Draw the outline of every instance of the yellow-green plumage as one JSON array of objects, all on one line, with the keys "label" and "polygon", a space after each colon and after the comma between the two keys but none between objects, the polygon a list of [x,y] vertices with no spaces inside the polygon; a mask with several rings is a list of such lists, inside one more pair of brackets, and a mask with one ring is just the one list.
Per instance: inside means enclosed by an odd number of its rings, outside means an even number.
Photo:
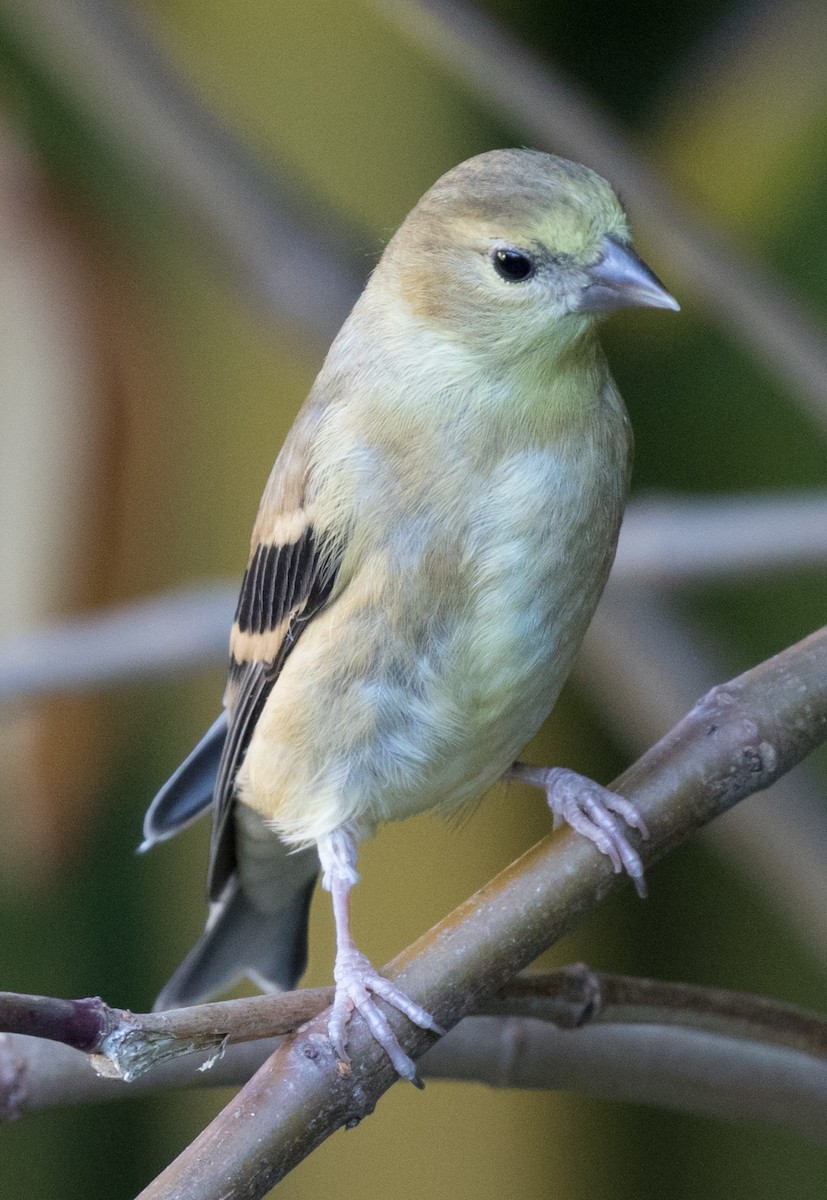
[{"label": "yellow-green plumage", "polygon": [[[376,822],[473,799],[499,778],[544,718],[557,697],[609,571],[628,485],[631,436],[625,410],[612,382],[589,315],[556,312],[562,272],[551,270],[532,292],[504,282],[490,269],[490,244],[503,241],[572,259],[563,279],[580,288],[583,269],[598,257],[605,232],[626,233],[625,218],[607,184],[589,170],[517,150],[487,156],[456,168],[424,197],[393,240],[333,346],[309,400],[316,430],[302,468],[313,527],[345,548],[330,606],[308,628],[287,661],[256,727],[239,779],[239,795],[292,844],[310,844],[347,820],[368,835]],[[469,185],[477,188],[470,213],[465,199]],[[525,168],[515,192],[513,166]]]},{"label": "yellow-green plumage", "polygon": [[[351,941],[348,910],[358,843],[382,821],[472,801],[508,771],[557,698],[609,573],[628,487],[632,444],[629,423],[596,337],[596,315],[623,305],[677,306],[631,248],[625,215],[609,185],[587,168],[532,151],[509,150],[480,155],[438,179],[400,227],[339,334],[274,466],[259,511],[232,636],[226,727],[219,720],[203,743],[204,762],[212,765],[222,744],[214,791],[210,891],[215,903],[207,930],[160,998],[163,1004],[187,1003],[244,970],[266,983],[291,986],[302,969],[306,907],[320,857],[337,927],[336,997],[329,1027],[334,1048],[343,1059],[350,1011],[356,1005],[402,1075],[415,1072],[369,993],[378,993],[425,1028],[433,1020],[375,972]],[[545,787],[551,806],[642,884],[640,859],[625,838],[623,822],[644,829],[630,805],[567,774],[558,797],[542,769],[525,776]],[[148,843],[175,829],[176,776],[151,807],[146,826]],[[198,774],[198,750],[178,773],[182,781]],[[192,797],[183,796],[181,823],[193,813]]]}]

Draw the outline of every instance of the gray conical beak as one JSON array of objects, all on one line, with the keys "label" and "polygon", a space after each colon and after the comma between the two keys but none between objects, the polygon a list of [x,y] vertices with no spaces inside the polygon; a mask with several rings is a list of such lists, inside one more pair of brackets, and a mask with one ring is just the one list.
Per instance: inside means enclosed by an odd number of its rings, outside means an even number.
[{"label": "gray conical beak", "polygon": [[630,245],[622,243],[611,237],[605,237],[603,241],[603,254],[596,264],[586,270],[590,280],[584,289],[578,307],[579,311],[608,311],[625,307],[650,307],[679,311],[680,306],[656,276]]}]

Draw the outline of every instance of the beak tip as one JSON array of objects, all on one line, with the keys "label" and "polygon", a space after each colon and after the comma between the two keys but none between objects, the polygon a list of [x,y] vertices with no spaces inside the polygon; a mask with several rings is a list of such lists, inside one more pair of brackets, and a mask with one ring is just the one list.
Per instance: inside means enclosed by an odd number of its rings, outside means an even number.
[{"label": "beak tip", "polygon": [[680,312],[680,305],[646,264],[640,258],[630,245],[619,242],[612,237],[605,237],[603,255],[596,265],[590,269],[591,282],[581,301],[580,309],[609,311],[625,307],[648,307]]},{"label": "beak tip", "polygon": [[653,307],[659,307],[666,310],[676,312],[676,313],[681,311],[681,307],[677,300],[669,293],[664,291],[660,300],[657,304],[653,305]]}]

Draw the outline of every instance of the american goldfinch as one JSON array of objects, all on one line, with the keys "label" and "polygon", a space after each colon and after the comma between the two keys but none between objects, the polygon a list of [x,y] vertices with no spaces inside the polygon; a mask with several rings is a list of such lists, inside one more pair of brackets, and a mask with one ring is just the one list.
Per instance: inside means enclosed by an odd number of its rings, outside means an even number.
[{"label": "american goldfinch", "polygon": [[517,776],[544,789],[556,820],[565,820],[629,873],[642,893],[642,866],[625,827],[646,828],[631,804],[570,771],[525,766],[515,760],[555,703],[609,573],[628,488],[632,446],[630,424],[595,334],[600,314],[626,306],[678,309],[677,304],[632,248],[626,217],[609,184],[587,167],[539,152],[511,149],[482,154],[447,172],[419,201],[390,242],[334,343],[276,461],[261,502],[232,631],[224,713],[154,801],[146,817],[144,847],[173,834],[212,800],[211,909],[205,932],[158,998],[159,1008],[196,1002],[245,973],[265,987],[291,988],[305,967],[307,910],[319,865],[332,900],[337,942],[330,1038],[343,1061],[351,1012],[358,1009],[402,1076],[415,1080],[415,1070],[373,997],[379,996],[424,1028],[438,1029],[431,1017],[374,969],[352,939],[348,909],[359,845],[381,823],[435,808],[448,812],[475,800],[500,778]]}]

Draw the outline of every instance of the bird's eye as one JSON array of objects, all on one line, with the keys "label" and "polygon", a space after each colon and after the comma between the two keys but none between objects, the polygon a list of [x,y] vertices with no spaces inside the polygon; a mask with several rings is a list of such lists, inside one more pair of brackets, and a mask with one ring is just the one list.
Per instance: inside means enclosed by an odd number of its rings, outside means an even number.
[{"label": "bird's eye", "polygon": [[522,282],[534,275],[535,265],[532,259],[526,254],[516,250],[500,248],[494,251],[493,258],[494,267],[500,276],[505,280],[511,282]]}]

